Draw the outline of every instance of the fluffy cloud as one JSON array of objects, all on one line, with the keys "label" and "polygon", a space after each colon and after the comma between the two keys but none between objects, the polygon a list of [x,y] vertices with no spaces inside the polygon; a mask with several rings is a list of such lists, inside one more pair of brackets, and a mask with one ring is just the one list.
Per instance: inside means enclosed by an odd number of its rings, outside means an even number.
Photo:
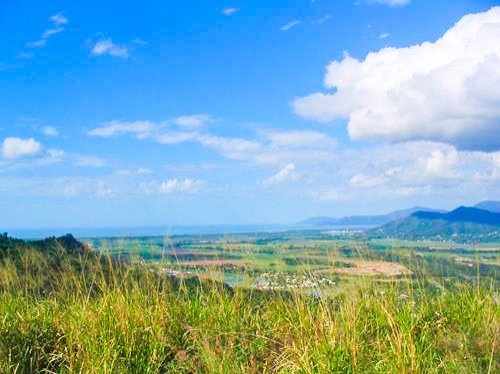
[{"label": "fluffy cloud", "polygon": [[295,171],[295,166],[293,163],[289,163],[280,170],[274,175],[268,178],[263,181],[264,184],[279,184],[290,180],[294,180],[298,177]]},{"label": "fluffy cloud", "polygon": [[334,61],[327,66],[325,86],[336,91],[332,93],[316,93],[295,100],[292,105],[298,115],[324,122],[339,118],[348,118],[348,132],[353,139],[375,138],[393,141],[408,140],[428,140],[452,143],[461,148],[491,150],[500,149],[500,89],[500,36],[500,7],[493,7],[488,12],[466,15],[435,42],[427,42],[405,48],[385,48],[377,52],[369,53],[363,61],[347,55],[340,61]]},{"label": "fluffy cloud", "polygon": [[477,180],[485,182],[491,181],[495,182],[500,180],[500,151],[489,153],[488,154],[480,153],[476,153],[476,157],[481,157],[483,165],[487,165],[480,168],[476,168],[473,177],[476,181]]},{"label": "fluffy cloud", "polygon": [[454,170],[459,161],[459,153],[454,149],[448,151],[436,150],[431,152],[428,156],[418,160],[422,163],[424,175],[430,176],[445,177],[454,177],[459,175]]},{"label": "fluffy cloud", "polygon": [[481,152],[459,151],[451,145],[443,143],[417,141],[369,147],[361,150],[348,150],[340,156],[341,172],[349,176],[349,187],[368,188],[391,185],[398,186],[405,186],[419,184],[439,183],[438,181],[458,176],[460,169],[465,177],[474,169],[483,167],[485,163],[483,157],[486,153]]},{"label": "fluffy cloud", "polygon": [[102,40],[96,42],[91,49],[91,54],[98,56],[105,55],[109,55],[113,57],[126,58],[128,57],[128,49],[126,46],[118,45],[113,42],[111,38],[106,39]]},{"label": "fluffy cloud", "polygon": [[[321,200],[333,202],[350,199],[370,201],[377,199],[382,201],[400,198],[424,199],[417,203],[422,204],[431,197],[440,196],[439,201],[450,201],[454,199],[458,204],[486,198],[494,198],[498,192],[498,183],[500,179],[500,151],[490,152],[460,150],[450,144],[433,142],[415,141],[370,146],[363,148],[338,151],[337,159],[328,164],[319,165],[320,171],[310,183],[310,171],[302,176],[306,182],[305,187],[312,190],[313,196]],[[413,200],[415,204],[419,200]]]},{"label": "fluffy cloud", "polygon": [[15,159],[26,156],[33,156],[39,154],[42,150],[41,144],[32,138],[24,139],[16,137],[9,137],[5,138],[2,144],[1,149],[2,156],[6,159]]},{"label": "fluffy cloud", "polygon": [[[406,142],[394,144],[367,148],[368,149],[347,152],[341,156],[341,166],[338,173],[340,180],[344,175],[349,179],[349,187],[370,189],[380,194],[396,193],[402,195],[430,194],[438,190],[456,191],[466,187],[486,189],[494,185],[500,178],[500,152],[461,151],[448,144],[429,142]],[[353,174],[352,170],[359,171]]]}]

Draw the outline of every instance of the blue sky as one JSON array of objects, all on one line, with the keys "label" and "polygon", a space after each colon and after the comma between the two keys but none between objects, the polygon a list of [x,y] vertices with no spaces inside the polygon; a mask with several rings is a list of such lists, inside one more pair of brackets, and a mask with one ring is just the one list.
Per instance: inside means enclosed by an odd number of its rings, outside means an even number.
[{"label": "blue sky", "polygon": [[0,219],[0,228],[245,223],[289,223],[311,216],[379,213],[419,204],[447,208],[499,197],[500,161],[500,97],[494,83],[500,84],[500,10],[496,1],[352,0],[253,1],[108,1],[104,2],[22,1],[0,3],[0,28],[2,39],[0,54],[0,204],[6,213]]}]

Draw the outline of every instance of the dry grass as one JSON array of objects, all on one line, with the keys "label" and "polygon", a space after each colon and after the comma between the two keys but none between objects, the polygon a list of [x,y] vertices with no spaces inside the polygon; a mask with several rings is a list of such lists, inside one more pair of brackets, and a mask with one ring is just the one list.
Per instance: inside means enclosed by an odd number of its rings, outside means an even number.
[{"label": "dry grass", "polygon": [[369,278],[348,286],[336,297],[308,297],[301,293],[266,293],[239,289],[229,290],[220,284],[162,278],[141,263],[115,267],[112,262],[94,262],[83,259],[77,268],[62,264],[58,271],[47,269],[42,260],[25,256],[19,268],[7,261],[0,266],[0,373],[56,372],[61,373],[412,373],[500,373],[499,347],[500,335],[498,293],[493,283],[478,285],[457,282],[440,289],[431,287],[425,279],[397,284],[378,285]]}]

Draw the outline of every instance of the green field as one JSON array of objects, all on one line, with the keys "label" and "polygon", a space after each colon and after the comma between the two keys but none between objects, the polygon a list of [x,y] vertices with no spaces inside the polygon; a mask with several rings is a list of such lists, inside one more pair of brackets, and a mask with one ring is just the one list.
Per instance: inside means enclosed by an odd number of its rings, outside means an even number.
[{"label": "green field", "polygon": [[225,282],[232,286],[260,288],[288,289],[292,288],[305,289],[319,287],[323,289],[339,290],[343,284],[364,276],[386,281],[398,281],[410,279],[417,274],[433,277],[449,277],[466,279],[477,276],[495,276],[499,265],[500,243],[482,243],[476,246],[451,242],[411,241],[388,239],[366,239],[357,234],[347,235],[333,235],[317,231],[293,231],[295,232],[221,235],[202,235],[165,237],[113,238],[86,240],[91,246],[101,252],[123,257],[138,257],[146,261],[148,265],[160,272],[181,277],[199,276]]}]

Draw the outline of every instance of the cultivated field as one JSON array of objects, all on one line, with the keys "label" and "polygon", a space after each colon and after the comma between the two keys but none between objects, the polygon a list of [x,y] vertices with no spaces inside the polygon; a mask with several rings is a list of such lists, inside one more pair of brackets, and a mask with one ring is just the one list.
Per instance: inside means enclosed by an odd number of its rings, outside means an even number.
[{"label": "cultivated field", "polygon": [[[409,241],[386,239],[367,239],[357,234],[333,234],[314,231],[296,231],[281,233],[260,233],[250,234],[182,236],[174,237],[112,238],[88,241],[92,246],[102,252],[127,257],[137,256],[159,271],[178,276],[191,276],[198,275],[227,283],[233,286],[264,288],[264,286],[301,288],[298,284],[310,285],[322,277],[321,287],[337,290],[345,284],[364,277],[391,280],[414,277],[418,274],[437,277],[474,277],[476,272],[491,276],[498,270],[500,255],[497,243],[482,243],[478,246],[449,242]],[[297,280],[297,276],[310,280],[304,283]]]}]

